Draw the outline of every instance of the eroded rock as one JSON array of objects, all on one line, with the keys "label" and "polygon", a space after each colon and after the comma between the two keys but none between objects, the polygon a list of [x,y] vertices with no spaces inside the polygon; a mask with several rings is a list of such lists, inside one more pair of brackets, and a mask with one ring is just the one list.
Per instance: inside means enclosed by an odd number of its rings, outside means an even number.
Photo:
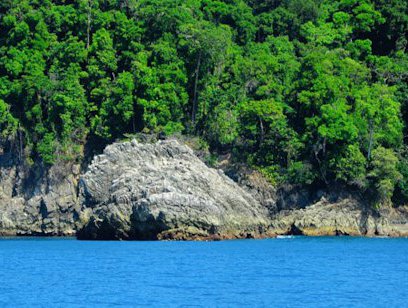
[{"label": "eroded rock", "polygon": [[408,236],[408,208],[404,207],[397,209],[390,207],[385,207],[379,212],[367,206],[362,201],[352,197],[346,198],[342,198],[334,202],[329,202],[323,197],[321,200],[305,208],[279,212],[271,221],[271,229],[274,233],[281,234],[292,234],[297,235],[320,236],[328,235],[337,236],[342,235],[359,236]]},{"label": "eroded rock", "polygon": [[135,141],[109,145],[102,154],[96,157],[85,174],[81,178],[80,187],[83,209],[91,208],[92,212],[88,221],[78,234],[82,239],[169,239],[218,237],[223,238],[240,238],[252,233],[252,237],[265,236],[268,225],[268,211],[248,193],[219,170],[209,168],[195,155],[191,149],[175,140],[166,140],[151,144],[142,144]]},{"label": "eroded rock", "polygon": [[12,153],[0,155],[0,235],[76,235],[82,239],[98,239],[111,240],[128,239],[151,240],[210,240],[269,237],[282,234],[311,235],[404,236],[408,236],[408,207],[385,207],[375,210],[354,194],[338,188],[335,193],[322,191],[310,191],[297,187],[284,187],[277,190],[259,173],[244,166],[234,170],[227,166],[223,168],[230,177],[226,176],[223,171],[207,167],[188,146],[177,140],[162,140],[155,142],[139,143],[135,141],[111,144],[102,155],[95,156],[86,173],[80,176],[80,169],[78,165],[60,163],[47,170],[40,168],[26,169],[15,163]]},{"label": "eroded rock", "polygon": [[3,155],[0,159],[0,235],[39,235],[43,236],[56,235],[75,235],[78,224],[78,220],[80,207],[78,200],[76,190],[78,173],[76,176],[71,170],[72,166],[58,164],[41,174],[37,174],[32,170],[28,169],[13,163],[13,154]]}]

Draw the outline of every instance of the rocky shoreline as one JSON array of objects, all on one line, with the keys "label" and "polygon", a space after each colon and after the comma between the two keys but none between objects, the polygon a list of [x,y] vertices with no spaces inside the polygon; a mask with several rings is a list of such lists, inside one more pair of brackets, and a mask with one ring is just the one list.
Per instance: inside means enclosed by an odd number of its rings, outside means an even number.
[{"label": "rocky shoreline", "polygon": [[57,164],[45,172],[38,168],[23,168],[13,161],[13,153],[0,155],[0,236],[76,236],[80,239],[95,240],[216,240],[246,238],[265,238],[291,234],[313,236],[336,235],[365,236],[408,236],[408,207],[386,207],[376,210],[366,205],[361,198],[351,193],[334,194],[321,191],[312,197],[301,189],[278,190],[271,185],[256,171],[248,170],[240,173],[221,165],[222,170],[208,167],[188,146],[177,140],[167,140],[143,143],[133,140],[129,142],[115,143],[107,147],[102,155],[95,156],[84,173],[77,164]]}]

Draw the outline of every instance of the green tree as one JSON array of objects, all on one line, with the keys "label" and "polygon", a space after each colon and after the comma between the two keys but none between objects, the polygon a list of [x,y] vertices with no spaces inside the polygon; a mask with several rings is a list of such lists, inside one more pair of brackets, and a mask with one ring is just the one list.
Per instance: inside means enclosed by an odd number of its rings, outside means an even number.
[{"label": "green tree", "polygon": [[388,149],[381,147],[377,147],[379,148],[374,149],[372,154],[372,159],[370,163],[370,171],[368,176],[374,187],[376,191],[376,199],[377,205],[389,203],[391,199],[396,183],[401,179],[401,175],[398,171],[398,159],[394,152],[390,149]]},{"label": "green tree", "polygon": [[0,99],[0,135],[1,139],[3,139],[14,138],[18,128],[18,121],[10,112],[10,106]]}]

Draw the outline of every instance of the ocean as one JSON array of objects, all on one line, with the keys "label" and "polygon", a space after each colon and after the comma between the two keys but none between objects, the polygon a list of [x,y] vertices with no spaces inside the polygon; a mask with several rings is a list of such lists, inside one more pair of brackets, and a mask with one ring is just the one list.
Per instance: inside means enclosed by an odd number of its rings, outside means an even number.
[{"label": "ocean", "polygon": [[0,239],[0,307],[224,307],[408,307],[408,239],[400,238],[308,237],[292,237],[264,240],[239,240],[212,242],[119,242],[78,241],[74,239],[42,238],[10,238]]}]

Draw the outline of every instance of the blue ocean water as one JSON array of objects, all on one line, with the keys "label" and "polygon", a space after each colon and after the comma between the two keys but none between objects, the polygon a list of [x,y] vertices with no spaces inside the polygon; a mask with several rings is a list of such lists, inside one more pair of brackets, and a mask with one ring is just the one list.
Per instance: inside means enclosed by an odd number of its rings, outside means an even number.
[{"label": "blue ocean water", "polygon": [[0,307],[95,307],[125,306],[172,307],[406,307],[408,303],[408,239],[381,239],[334,237],[320,238],[297,237],[285,239],[222,241],[218,242],[89,242],[70,239],[0,239]]}]

